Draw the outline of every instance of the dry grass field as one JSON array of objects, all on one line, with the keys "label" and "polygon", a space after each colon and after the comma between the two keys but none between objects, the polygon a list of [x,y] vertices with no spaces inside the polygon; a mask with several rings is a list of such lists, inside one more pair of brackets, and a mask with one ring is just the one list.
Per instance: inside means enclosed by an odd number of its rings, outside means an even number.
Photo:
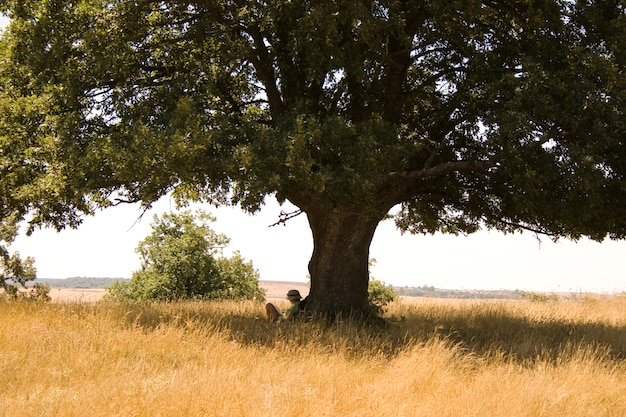
[{"label": "dry grass field", "polygon": [[76,302],[56,303],[0,302],[0,416],[229,416],[422,416],[475,417],[602,416],[622,417],[626,415],[626,297],[600,300],[589,297],[580,300],[539,303],[526,301],[400,300],[389,309],[387,324],[365,325],[346,320],[334,323],[312,322],[269,324],[262,317],[263,305],[251,302],[206,302],[134,305]]},{"label": "dry grass field", "polygon": [[[52,288],[49,294],[51,298],[52,302],[61,302],[65,303],[70,302],[86,303],[100,301],[107,291],[102,288]],[[260,281],[260,286],[266,290],[266,298],[269,300],[279,300],[284,299],[288,290],[293,288],[299,290],[304,297],[308,292],[309,284],[301,282],[264,281]]]}]

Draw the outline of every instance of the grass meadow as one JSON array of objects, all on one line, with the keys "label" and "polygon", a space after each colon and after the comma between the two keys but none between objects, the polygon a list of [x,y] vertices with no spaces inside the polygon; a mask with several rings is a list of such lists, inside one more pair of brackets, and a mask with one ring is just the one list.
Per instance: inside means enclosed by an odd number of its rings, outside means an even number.
[{"label": "grass meadow", "polygon": [[268,324],[262,317],[263,305],[251,302],[207,302],[131,305],[103,303],[56,303],[0,302],[0,417],[41,416],[276,416],[457,416],[496,417],[551,416],[626,416],[626,296],[600,300],[588,296],[578,300],[541,302],[416,299],[403,299],[390,306],[386,324],[364,325],[345,320],[330,325],[322,322]]}]

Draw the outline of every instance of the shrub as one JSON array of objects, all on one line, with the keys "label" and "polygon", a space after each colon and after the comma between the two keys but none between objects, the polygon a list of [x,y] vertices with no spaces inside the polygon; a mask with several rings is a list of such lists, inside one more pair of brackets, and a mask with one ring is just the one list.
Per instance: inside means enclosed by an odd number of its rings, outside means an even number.
[{"label": "shrub", "polygon": [[218,255],[229,242],[227,237],[212,230],[208,224],[216,219],[200,210],[193,216],[188,210],[180,213],[167,213],[161,218],[155,216],[152,226],[153,232],[141,242],[136,250],[142,258],[142,268],[134,272],[130,283],[117,282],[109,289],[108,298],[117,300],[138,301],[147,300],[168,301],[188,299],[246,299],[263,298],[264,294],[258,283],[259,274],[253,267],[251,262],[245,263],[237,251],[231,260]]},{"label": "shrub", "polygon": [[231,258],[220,257],[216,259],[216,263],[218,274],[221,279],[222,286],[219,290],[221,293],[219,298],[230,299],[253,299],[264,300],[265,296],[265,290],[259,287],[259,282],[260,274],[253,266],[251,261],[246,262],[236,250]]},{"label": "shrub", "polygon": [[376,258],[371,258],[368,263],[368,267],[370,278],[368,286],[368,299],[371,307],[376,315],[382,315],[386,310],[387,305],[398,298],[398,295],[391,285],[385,285],[385,283],[374,278],[371,273],[371,267],[377,263]]},{"label": "shrub", "polygon": [[384,313],[388,304],[394,301],[399,297],[391,285],[387,285],[383,282],[375,279],[370,279],[368,287],[368,298],[371,306],[376,314],[380,315]]}]

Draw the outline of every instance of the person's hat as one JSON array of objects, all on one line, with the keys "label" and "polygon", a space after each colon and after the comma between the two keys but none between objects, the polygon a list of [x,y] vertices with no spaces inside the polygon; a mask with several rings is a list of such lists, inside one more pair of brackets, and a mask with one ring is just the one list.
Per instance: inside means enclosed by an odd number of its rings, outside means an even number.
[{"label": "person's hat", "polygon": [[287,294],[287,299],[290,300],[301,300],[302,297],[301,296],[298,290],[294,289],[290,290],[289,290]]}]

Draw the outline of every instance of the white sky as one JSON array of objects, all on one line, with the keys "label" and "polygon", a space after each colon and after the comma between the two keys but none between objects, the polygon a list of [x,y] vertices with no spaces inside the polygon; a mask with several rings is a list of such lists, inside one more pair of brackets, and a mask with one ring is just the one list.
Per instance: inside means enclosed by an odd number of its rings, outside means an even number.
[{"label": "white sky", "polygon": [[[411,286],[432,285],[438,288],[457,289],[516,289],[534,291],[560,291],[620,293],[626,291],[626,271],[623,260],[626,253],[626,242],[560,241],[556,243],[545,237],[539,242],[534,234],[505,235],[495,232],[481,232],[468,236],[434,235],[401,235],[390,220],[379,225],[370,250],[370,257],[378,260],[371,273],[375,278],[395,286]],[[154,209],[135,224],[140,212],[136,206],[121,206],[108,209],[86,219],[79,229],[57,233],[53,230],[38,230],[30,237],[20,236],[11,247],[23,256],[34,256],[39,278],[96,277],[128,277],[139,268],[139,257],[134,251],[139,241],[150,233],[153,214],[173,210],[173,203],[167,198],[156,203]],[[259,270],[262,280],[306,281],[308,261],[313,247],[311,234],[305,214],[288,221],[286,226],[267,227],[277,221],[280,210],[291,211],[291,206],[281,206],[271,200],[258,215],[251,216],[235,208],[204,207],[218,218],[212,228],[231,237],[230,250],[237,250]]]}]

